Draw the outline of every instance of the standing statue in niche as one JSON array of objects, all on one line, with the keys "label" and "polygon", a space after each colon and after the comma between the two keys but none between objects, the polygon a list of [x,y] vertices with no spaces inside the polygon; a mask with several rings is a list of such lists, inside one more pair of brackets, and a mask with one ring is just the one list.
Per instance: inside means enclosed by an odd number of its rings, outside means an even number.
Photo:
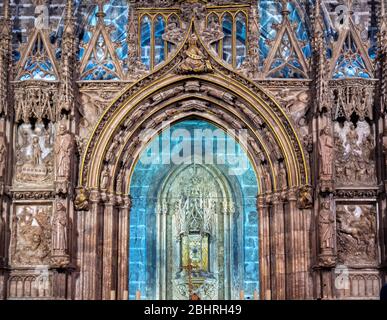
[{"label": "standing statue in niche", "polygon": [[62,202],[57,202],[56,207],[56,212],[53,221],[53,239],[52,243],[54,255],[65,255],[67,250],[67,212],[66,208]]},{"label": "standing statue in niche", "polygon": [[34,166],[37,166],[41,164],[42,160],[42,150],[39,142],[39,138],[37,137],[33,137],[32,142],[32,161]]},{"label": "standing statue in niche", "polygon": [[56,140],[55,144],[56,166],[57,174],[57,178],[62,179],[67,179],[70,177],[70,173],[71,157],[73,150],[74,143],[73,137],[68,131],[64,125],[60,125],[58,134]]},{"label": "standing statue in niche", "polygon": [[191,34],[189,41],[189,46],[185,53],[186,58],[185,58],[180,66],[181,73],[199,73],[212,72],[213,68],[209,60],[207,60],[205,56],[199,48],[198,49],[197,42],[198,40],[196,34]]},{"label": "standing statue in niche", "polygon": [[321,161],[321,175],[331,177],[333,173],[333,153],[334,143],[333,139],[330,134],[330,131],[328,126],[326,126],[322,131],[320,138],[319,149],[319,154]]},{"label": "standing statue in niche", "polygon": [[4,176],[5,167],[6,161],[6,151],[5,140],[3,136],[0,136],[0,178],[1,180]]},{"label": "standing statue in niche", "polygon": [[332,253],[332,249],[334,248],[334,232],[333,225],[335,221],[333,217],[333,214],[331,209],[331,205],[329,199],[327,199],[322,202],[320,211],[319,216],[319,222],[320,244],[320,248],[322,253],[329,252],[327,253]]}]

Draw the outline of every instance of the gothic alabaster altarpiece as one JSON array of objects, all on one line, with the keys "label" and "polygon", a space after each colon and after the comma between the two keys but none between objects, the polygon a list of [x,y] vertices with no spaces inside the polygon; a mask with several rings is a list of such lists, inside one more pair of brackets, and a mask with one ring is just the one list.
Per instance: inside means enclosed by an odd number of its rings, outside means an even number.
[{"label": "gothic alabaster altarpiece", "polygon": [[[0,22],[0,299],[188,299],[194,295],[202,299],[376,299],[386,278],[386,243],[387,61],[387,6],[384,0],[246,0],[240,1],[84,0],[2,0]],[[191,133],[197,128],[226,132],[224,143],[236,142],[234,153],[247,163],[247,171],[238,177],[231,175],[228,164],[143,165],[140,160],[145,158],[152,142],[163,142],[167,126],[173,132],[183,129]],[[246,133],[244,140],[227,133],[238,130]],[[164,155],[152,149],[154,159]],[[216,138],[207,138],[206,143],[213,143]],[[176,142],[172,137],[168,142],[173,146]]]}]

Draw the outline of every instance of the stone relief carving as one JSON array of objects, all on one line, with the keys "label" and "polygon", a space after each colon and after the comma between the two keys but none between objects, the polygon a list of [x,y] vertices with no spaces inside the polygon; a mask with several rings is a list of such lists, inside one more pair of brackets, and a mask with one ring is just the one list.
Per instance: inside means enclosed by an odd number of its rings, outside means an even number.
[{"label": "stone relief carving", "polygon": [[192,34],[189,39],[188,43],[189,43],[188,49],[184,51],[185,57],[183,61],[178,68],[180,73],[205,73],[212,72],[213,68],[210,62],[205,55],[198,47],[197,41],[198,41],[196,34]]},{"label": "stone relief carving", "polygon": [[3,135],[0,135],[0,180],[1,182],[4,178],[4,173],[7,159],[5,139]]},{"label": "stone relief carving", "polygon": [[59,180],[67,180],[70,178],[71,170],[71,160],[74,147],[74,139],[71,133],[69,132],[64,124],[60,124],[59,127],[58,132],[55,143],[56,172],[56,178]]},{"label": "stone relief carving", "polygon": [[374,205],[337,205],[337,235],[338,257],[340,263],[353,265],[372,264],[376,262],[377,255],[376,246],[376,209]]},{"label": "stone relief carving", "polygon": [[89,199],[88,195],[84,189],[82,188],[80,189],[79,189],[76,197],[74,202],[74,206],[77,211],[88,211],[89,209]]},{"label": "stone relief carving", "polygon": [[12,261],[13,264],[22,266],[39,265],[49,264],[49,260],[51,248],[51,237],[52,233],[51,224],[52,207],[48,205],[34,206],[16,206],[16,214],[13,223],[13,233],[14,237]]},{"label": "stone relief carving", "polygon": [[162,37],[164,41],[170,42],[174,45],[173,48],[176,49],[178,45],[179,45],[183,42],[185,32],[178,26],[177,22],[173,21],[172,21],[170,22],[169,22],[166,28],[165,32]]},{"label": "stone relief carving", "polygon": [[52,253],[50,261],[52,266],[54,266],[58,268],[62,268],[68,266],[70,259],[68,252],[68,235],[69,221],[67,217],[67,209],[63,201],[58,201],[56,204],[53,216],[52,223]]},{"label": "stone relief carving", "polygon": [[181,15],[183,22],[188,23],[193,19],[201,23],[202,27],[204,23],[206,15],[206,8],[205,4],[201,3],[198,1],[185,1],[180,5],[181,11]]},{"label": "stone relief carving", "polygon": [[37,124],[33,126],[29,124],[24,124],[18,127],[16,145],[16,172],[15,181],[16,185],[25,184],[39,184],[43,183],[46,185],[51,183],[53,179],[53,156],[52,152],[53,148],[52,142],[53,138],[53,129],[51,123],[46,127],[42,124]]},{"label": "stone relief carving", "polygon": [[333,158],[334,142],[332,137],[330,128],[327,125],[321,132],[319,140],[319,153],[321,164],[320,168],[321,178],[324,179],[328,179],[328,180],[332,179],[333,171]]},{"label": "stone relief carving", "polygon": [[218,20],[213,16],[212,16],[208,24],[207,28],[203,31],[201,35],[203,39],[209,46],[213,43],[219,41],[223,39],[225,35],[224,34]]},{"label": "stone relief carving", "polygon": [[335,247],[335,221],[334,212],[332,208],[331,198],[323,198],[321,201],[319,213],[318,223],[319,237],[319,244],[320,248],[319,253],[319,261],[321,265],[326,266],[333,266],[335,263],[334,249]]},{"label": "stone relief carving", "polygon": [[88,92],[81,92],[80,95],[79,111],[81,116],[79,127],[79,135],[77,138],[77,144],[79,148],[79,153],[82,154],[87,142],[89,136],[94,127],[97,123],[100,116],[109,103],[114,97],[117,91],[111,91],[106,94],[102,94],[103,91],[92,91]]},{"label": "stone relief carving", "polygon": [[287,180],[287,174],[285,166],[283,162],[282,162],[278,164],[278,189],[281,190],[286,190],[287,188],[288,183]]},{"label": "stone relief carving", "polygon": [[336,177],[338,185],[347,186],[356,185],[367,186],[376,184],[376,179],[375,164],[373,158],[373,154],[375,147],[374,138],[369,125],[367,122],[358,122],[357,127],[352,123],[346,121],[343,127],[336,123],[335,128],[335,135],[336,157],[335,163],[336,171]]}]

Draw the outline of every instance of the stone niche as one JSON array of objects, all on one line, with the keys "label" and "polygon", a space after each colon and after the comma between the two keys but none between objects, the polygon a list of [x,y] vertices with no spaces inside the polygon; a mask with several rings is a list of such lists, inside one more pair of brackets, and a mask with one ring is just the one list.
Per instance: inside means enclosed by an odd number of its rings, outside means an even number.
[{"label": "stone niche", "polygon": [[53,181],[53,171],[54,167],[53,156],[53,144],[54,134],[52,125],[37,124],[33,125],[29,124],[23,124],[18,127],[15,146],[16,153],[15,151],[16,160],[14,185],[16,188],[25,187],[35,188],[36,186],[41,187],[48,187],[52,185]]},{"label": "stone niche", "polygon": [[32,205],[28,204],[17,204],[15,207],[15,214],[12,223],[12,238],[11,263],[13,267],[34,268],[49,265],[50,261],[51,243],[51,234],[52,204],[36,204]]}]

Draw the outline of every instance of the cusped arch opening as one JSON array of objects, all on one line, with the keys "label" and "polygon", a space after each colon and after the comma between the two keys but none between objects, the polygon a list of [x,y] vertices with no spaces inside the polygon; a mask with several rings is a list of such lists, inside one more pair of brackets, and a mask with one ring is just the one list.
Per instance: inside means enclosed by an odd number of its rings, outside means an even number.
[{"label": "cusped arch opening", "polygon": [[[134,300],[139,293],[142,299],[188,299],[190,294],[195,293],[203,299],[237,299],[243,290],[246,297],[252,299],[258,295],[259,289],[258,235],[258,216],[256,205],[258,190],[258,180],[252,165],[245,152],[232,137],[224,133],[222,138],[219,127],[203,119],[189,118],[180,121],[172,125],[168,134],[164,131],[160,134],[143,150],[132,174],[130,189],[132,204],[130,223],[129,284],[129,298]],[[200,140],[213,146],[212,153],[216,156],[222,156],[222,139],[230,156],[237,157],[247,165],[244,171],[238,175],[227,160],[224,164],[209,160],[209,155],[203,153],[204,147],[194,150]],[[166,161],[169,156],[173,157],[184,149],[188,150],[188,144],[191,148],[192,158],[185,154],[180,154],[170,162]],[[168,145],[168,150],[160,150],[162,144]],[[230,153],[229,143],[234,149],[234,154]],[[207,130],[207,135],[201,136],[202,130]],[[190,280],[193,284],[193,289],[189,292]],[[173,160],[181,161],[176,164]]]}]

